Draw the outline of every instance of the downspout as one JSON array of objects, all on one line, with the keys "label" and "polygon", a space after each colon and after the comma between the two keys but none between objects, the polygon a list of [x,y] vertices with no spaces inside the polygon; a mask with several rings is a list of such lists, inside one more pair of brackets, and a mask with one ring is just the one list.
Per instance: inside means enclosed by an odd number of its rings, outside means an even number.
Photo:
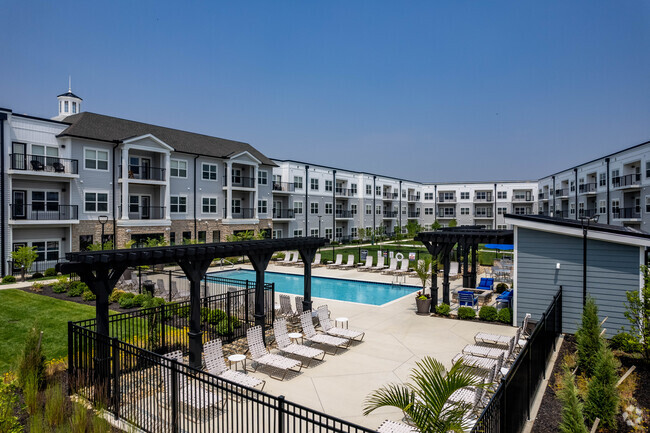
[{"label": "downspout", "polygon": [[610,224],[610,215],[611,211],[610,206],[611,206],[610,201],[610,158],[605,158],[606,164],[606,197],[607,203],[606,207],[607,211],[607,218],[606,220],[607,224]]},{"label": "downspout", "polygon": [[556,189],[555,176],[552,176],[552,198],[553,196],[552,205],[552,211],[553,217],[557,217],[556,212],[556,201],[555,203],[556,197],[556,193],[555,195]]},{"label": "downspout", "polygon": [[574,168],[574,174],[575,202],[575,219],[577,220],[579,219],[578,214],[578,179],[577,168]]},{"label": "downspout", "polygon": [[5,152],[4,129],[4,123],[7,119],[7,113],[0,113],[0,193],[0,268],[0,276],[5,277],[6,259],[5,251],[6,247],[6,241],[4,233],[7,226],[5,222],[6,215],[5,214],[5,166]]},{"label": "downspout", "polygon": [[[305,191],[305,203],[303,212],[305,217],[305,236],[309,235],[308,234],[308,221],[310,213],[310,209],[309,196],[309,174],[308,169],[309,171],[309,165],[305,165],[305,181],[304,185]],[[318,236],[323,237],[319,230]]]},{"label": "downspout", "polygon": [[[112,196],[113,232],[113,245],[114,249],[118,248],[117,240],[116,225],[116,214],[117,216],[116,207],[116,198],[115,200],[116,192],[116,184],[117,182],[115,170],[116,165],[115,162],[115,152],[117,147],[121,144],[121,140],[114,140],[115,144],[112,150],[113,173],[112,186]],[[99,241],[103,246],[103,238]],[[127,181],[124,178],[123,181]]]},{"label": "downspout", "polygon": [[[197,234],[197,187],[197,160],[200,155],[196,155],[194,160],[194,164],[193,193],[194,198],[193,203],[194,230],[194,239],[196,240],[198,239]],[[232,204],[226,203],[226,208]]]},{"label": "downspout", "polygon": [[372,236],[372,240],[371,244],[374,245],[375,241],[376,219],[376,176],[377,175],[373,176],[373,207],[372,211],[373,219]]},{"label": "downspout", "polygon": [[433,226],[437,220],[438,215],[437,202],[437,185],[434,185],[434,200],[433,204],[434,208],[434,223],[431,225]]},{"label": "downspout", "polygon": [[494,186],[493,199],[494,197],[493,214],[493,225],[492,229],[496,229],[497,227],[497,185],[495,182]]},{"label": "downspout", "polygon": [[[400,231],[400,235],[402,231],[402,203],[401,199],[402,195],[402,180],[400,180],[399,183],[399,209],[398,213],[399,217],[398,222]],[[408,196],[407,198],[407,204],[408,202]]]},{"label": "downspout", "polygon": [[332,195],[333,199],[332,208],[332,218],[333,222],[332,235],[332,240],[335,240],[336,232],[336,170],[333,170],[333,176]]}]

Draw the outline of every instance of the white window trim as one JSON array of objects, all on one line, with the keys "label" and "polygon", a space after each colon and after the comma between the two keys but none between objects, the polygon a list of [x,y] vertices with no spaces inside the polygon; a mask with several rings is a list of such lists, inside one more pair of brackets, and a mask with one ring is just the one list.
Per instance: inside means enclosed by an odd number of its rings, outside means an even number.
[{"label": "white window trim", "polygon": [[[170,177],[174,178],[183,179],[187,179],[188,177],[188,169],[189,165],[187,160],[186,160],[171,158],[170,161]],[[171,167],[171,162],[175,162],[173,161],[180,162],[184,162],[185,164],[185,171],[186,175],[184,176],[173,176],[171,173],[172,168]]]},{"label": "white window trim", "polygon": [[[218,164],[217,163],[203,162],[201,164],[201,173],[200,180],[210,182],[214,182],[219,180],[218,168]],[[204,166],[206,166],[207,165],[216,167],[215,175],[215,179],[207,179],[203,177],[204,170]]]},{"label": "white window trim", "polygon": [[[269,185],[268,170],[258,170],[258,185]],[[264,177],[265,182],[264,183],[260,183],[260,181],[263,177],[262,178],[261,173],[265,173],[266,175],[266,177]]]},{"label": "white window trim", "polygon": [[[218,214],[219,210],[219,197],[214,195],[202,195],[201,198],[201,204],[200,202],[201,208],[201,213],[205,215],[214,215]],[[204,198],[211,199],[215,199],[215,212],[205,212],[203,209],[203,200]]]},{"label": "white window trim", "polygon": [[[111,156],[109,150],[101,148],[83,146],[83,169],[89,171],[109,172],[111,164]],[[105,170],[96,168],[92,169],[93,168],[87,168],[85,163],[86,159],[86,150],[91,150],[95,151],[106,152],[107,156],[107,167]],[[95,159],[96,163],[99,160]],[[128,165],[128,160],[127,163]]]},{"label": "white window trim", "polygon": [[[188,205],[187,194],[171,194],[170,197],[170,213],[181,215],[186,214],[188,213],[188,209],[187,211]],[[186,199],[185,202],[185,212],[176,212],[172,211],[171,198],[172,197],[183,197]]]},{"label": "white window trim", "polygon": [[[269,207],[268,200],[266,199],[258,199],[257,208],[259,214],[261,214],[265,215],[269,213]],[[265,203],[264,206],[266,207],[266,211],[264,212],[260,211],[260,202],[264,202]]]},{"label": "white window trim", "polygon": [[[294,212],[296,214],[300,214],[300,215],[304,214],[304,209],[303,202],[301,201],[294,201],[291,208]],[[296,203],[297,205],[299,202],[300,206],[301,212],[299,213],[295,211],[296,207]]]},{"label": "white window trim", "polygon": [[[97,214],[101,213],[105,214],[111,212],[110,202],[111,200],[110,191],[107,190],[85,189],[83,191],[83,212],[87,214]],[[103,193],[107,194],[107,211],[86,211],[86,193],[93,193],[97,194],[99,193]],[[31,199],[31,193],[30,195],[30,201]],[[97,203],[97,201],[94,202]]]}]

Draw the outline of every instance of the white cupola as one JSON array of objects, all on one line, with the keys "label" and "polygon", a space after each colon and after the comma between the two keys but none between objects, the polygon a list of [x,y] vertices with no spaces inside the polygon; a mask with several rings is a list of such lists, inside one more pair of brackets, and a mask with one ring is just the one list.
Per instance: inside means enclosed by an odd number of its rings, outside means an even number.
[{"label": "white cupola", "polygon": [[57,96],[58,102],[58,115],[52,118],[52,120],[62,120],[67,117],[81,112],[81,106],[82,98],[72,93],[71,88],[71,80],[69,77],[69,88],[67,92]]}]

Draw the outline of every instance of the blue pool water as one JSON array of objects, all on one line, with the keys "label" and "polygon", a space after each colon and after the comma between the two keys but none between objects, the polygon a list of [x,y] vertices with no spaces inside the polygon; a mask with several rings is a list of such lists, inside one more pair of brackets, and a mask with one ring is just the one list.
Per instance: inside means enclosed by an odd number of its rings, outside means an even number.
[{"label": "blue pool water", "polygon": [[[416,286],[402,286],[379,283],[318,277],[312,277],[312,283],[311,288],[313,297],[376,305],[381,305],[419,290]],[[275,282],[275,291],[297,295],[302,295],[304,291],[304,276],[272,272],[265,272],[265,283]],[[251,270],[235,270],[209,274],[221,277],[255,281],[255,272]]]}]

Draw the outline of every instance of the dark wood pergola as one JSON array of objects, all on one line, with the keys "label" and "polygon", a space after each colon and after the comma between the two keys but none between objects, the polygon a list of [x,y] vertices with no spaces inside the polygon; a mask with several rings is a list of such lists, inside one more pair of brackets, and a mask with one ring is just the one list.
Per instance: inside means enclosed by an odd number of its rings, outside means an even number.
[{"label": "dark wood pergola", "polygon": [[62,273],[76,273],[96,296],[96,307],[97,333],[109,337],[109,304],[108,299],[118,280],[125,270],[131,266],[149,266],[175,262],[180,266],[190,283],[190,304],[189,359],[191,367],[200,367],[203,348],[202,341],[200,306],[200,284],[208,268],[214,259],[246,255],[250,260],[256,272],[255,299],[255,323],[264,327],[265,321],[264,285],[265,271],[272,256],[276,251],[291,250],[298,250],[304,265],[304,296],[303,307],[305,311],[312,309],[311,292],[311,264],[318,249],[329,242],[326,238],[302,237],[298,238],[187,245],[182,245],[133,249],[75,252],[65,254],[68,261],[57,265],[57,270]]},{"label": "dark wood pergola", "polygon": [[[513,244],[514,235],[512,230],[490,230],[484,229],[480,226],[462,226],[451,228],[442,228],[436,231],[419,233],[414,239],[423,243],[431,255],[435,258],[439,258],[443,266],[443,303],[450,304],[449,276],[451,252],[456,244],[458,245],[458,258],[462,257],[463,287],[476,287],[477,264],[477,257],[478,245],[482,243]],[[437,279],[433,278],[432,292],[433,296],[432,309],[437,302]],[[469,270],[468,258],[471,253],[472,259],[472,266]],[[437,264],[432,271],[435,276],[437,270]]]}]

